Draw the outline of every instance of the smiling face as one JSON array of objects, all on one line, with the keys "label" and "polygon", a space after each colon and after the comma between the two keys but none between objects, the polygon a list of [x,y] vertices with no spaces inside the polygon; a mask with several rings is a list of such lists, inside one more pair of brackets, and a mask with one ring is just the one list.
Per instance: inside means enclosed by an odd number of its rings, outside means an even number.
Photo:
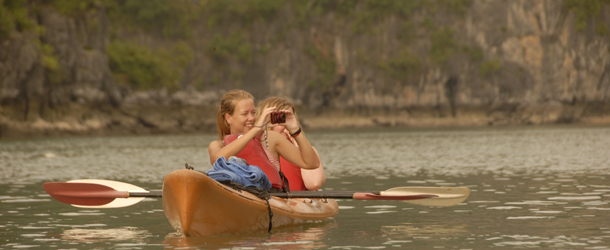
[{"label": "smiling face", "polygon": [[240,133],[245,133],[252,129],[256,121],[255,108],[254,101],[251,99],[242,99],[235,104],[235,108],[233,114],[225,114],[225,118],[230,127],[231,134]]}]

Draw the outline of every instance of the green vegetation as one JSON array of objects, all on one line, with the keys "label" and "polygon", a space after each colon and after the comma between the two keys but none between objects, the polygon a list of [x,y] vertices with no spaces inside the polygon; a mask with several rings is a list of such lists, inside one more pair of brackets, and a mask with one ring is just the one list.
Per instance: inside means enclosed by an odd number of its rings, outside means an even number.
[{"label": "green vegetation", "polygon": [[131,43],[125,43],[118,41],[114,41],[108,45],[107,50],[110,66],[115,75],[115,80],[119,83],[129,85],[137,89],[147,89],[167,87],[169,91],[174,90],[178,87],[177,83],[180,79],[184,69],[192,59],[192,53],[189,47],[183,43],[178,43],[170,50],[160,49],[154,50]]},{"label": "green vegetation", "polygon": [[318,71],[318,75],[313,77],[313,81],[312,79],[308,84],[312,87],[326,87],[331,85],[333,77],[335,72],[336,66],[335,62],[333,58],[325,57],[319,50],[314,47],[312,47],[305,52],[314,60],[316,67]]},{"label": "green vegetation", "polygon": [[455,53],[458,48],[458,43],[453,37],[455,32],[452,28],[447,27],[438,29],[433,33],[432,38],[430,51],[429,55],[432,61],[438,64],[443,64]]},{"label": "green vegetation", "polygon": [[378,66],[383,69],[392,77],[398,80],[405,80],[411,77],[415,76],[419,73],[422,66],[421,60],[417,54],[412,53],[409,49],[405,47],[400,50],[395,56],[385,61],[379,61]]},{"label": "green vegetation", "polygon": [[212,38],[209,42],[206,43],[205,48],[206,53],[219,62],[227,61],[231,58],[233,58],[240,62],[250,65],[253,61],[253,56],[252,47],[250,43],[246,40],[242,33],[236,33],[226,37],[224,37],[218,34]]},{"label": "green vegetation", "polygon": [[462,49],[463,50],[469,55],[472,60],[476,61],[480,61],[483,59],[484,55],[484,53],[482,49],[478,47],[467,46],[463,46]]},{"label": "green vegetation", "polygon": [[29,12],[28,8],[29,2],[28,0],[0,0],[0,38],[8,36],[11,32],[16,31],[23,31],[32,29],[35,27],[35,23],[29,16]]},{"label": "green vegetation", "polygon": [[201,2],[201,10],[207,17],[207,24],[208,28],[213,29],[222,24],[237,21],[244,23],[252,23],[257,20],[264,21],[270,21],[274,19],[281,8],[282,9],[286,4],[286,2],[281,0],[250,0],[246,1],[238,0],[213,0],[209,1]]},{"label": "green vegetation", "polygon": [[[590,18],[594,18],[598,17],[603,5],[610,4],[610,0],[566,0],[564,3],[564,8],[570,11],[574,12],[576,18],[575,23],[575,28],[580,31],[585,31],[587,24],[587,20]],[[598,28],[598,34],[599,32],[599,26]]]},{"label": "green vegetation", "polygon": [[[0,36],[32,27],[42,35],[45,27],[35,27],[35,14],[39,5],[52,6],[62,13],[84,23],[88,32],[102,27],[96,17],[96,11],[105,10],[107,15],[109,40],[113,41],[106,48],[110,66],[117,82],[131,86],[136,89],[145,89],[166,87],[171,90],[177,88],[185,68],[193,59],[191,44],[199,44],[204,40],[202,51],[217,65],[214,75],[207,78],[198,77],[193,84],[201,88],[231,80],[242,80],[257,56],[272,51],[278,43],[289,41],[289,35],[297,28],[299,33],[310,32],[312,20],[336,22],[328,25],[344,26],[347,41],[383,34],[387,40],[399,44],[396,53],[386,60],[380,57],[386,50],[380,42],[369,51],[359,45],[347,44],[348,48],[356,51],[355,56],[359,62],[383,69],[390,77],[403,80],[417,76],[427,64],[444,65],[456,52],[466,52],[474,61],[481,61],[484,53],[480,48],[464,46],[456,40],[454,30],[436,16],[443,15],[465,15],[472,4],[472,0],[323,0],[301,1],[265,0],[83,0],[76,1],[55,0],[0,0]],[[330,85],[336,73],[335,56],[323,54],[321,50],[332,51],[332,43],[326,43],[324,48],[317,48],[312,44],[306,44],[303,53],[311,59],[317,72],[309,77],[311,86],[325,87]],[[44,67],[50,72],[61,72],[61,65],[51,49],[44,48]],[[274,32],[267,37],[252,33],[254,25],[271,25]],[[408,45],[420,39],[431,41],[429,51],[415,51]],[[152,40],[148,45],[134,42],[143,36]],[[195,41],[191,35],[197,31],[206,33]],[[608,29],[604,23],[598,26],[598,33]],[[276,19],[287,16],[285,23],[278,23]],[[482,72],[492,72],[494,68],[489,65]],[[327,29],[319,33],[328,37]],[[602,3],[610,0],[590,0]],[[173,45],[170,50],[161,48]]]},{"label": "green vegetation", "polygon": [[494,59],[494,60],[487,61],[480,64],[479,71],[480,76],[485,77],[486,77],[491,74],[497,72],[501,69],[501,65],[499,60],[498,59]]},{"label": "green vegetation", "polygon": [[48,80],[51,85],[56,85],[60,84],[64,77],[59,59],[55,54],[53,46],[43,43],[37,44],[41,47],[43,52],[42,65],[45,69],[45,73]]},{"label": "green vegetation", "polygon": [[601,22],[599,23],[598,23],[596,31],[598,35],[603,36],[607,34],[608,34],[608,27],[605,23]]},{"label": "green vegetation", "polygon": [[124,0],[120,1],[112,0],[103,0],[106,7],[109,17],[120,25],[129,25],[142,28],[149,32],[159,30],[166,37],[178,36],[181,37],[191,37],[191,24],[200,17],[200,5],[196,2],[185,0],[148,0],[144,1],[138,0]]},{"label": "green vegetation", "polygon": [[465,15],[468,9],[472,4],[472,0],[440,0],[438,4],[446,6],[447,10],[458,15],[463,16]]},{"label": "green vegetation", "polygon": [[84,0],[74,1],[56,0],[52,0],[47,2],[49,3],[57,9],[60,14],[71,16],[79,16],[88,11],[95,11],[95,4],[100,1],[96,0]]}]

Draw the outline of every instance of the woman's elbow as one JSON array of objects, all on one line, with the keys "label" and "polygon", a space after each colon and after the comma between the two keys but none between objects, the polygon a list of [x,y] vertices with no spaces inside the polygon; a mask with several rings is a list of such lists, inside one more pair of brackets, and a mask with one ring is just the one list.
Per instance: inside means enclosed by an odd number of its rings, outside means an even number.
[{"label": "woman's elbow", "polygon": [[217,160],[217,159],[221,157],[222,156],[210,155],[210,163],[213,165]]},{"label": "woman's elbow", "polygon": [[304,184],[308,190],[314,191],[319,189],[324,185],[325,181],[325,178],[324,180],[320,180],[310,181]]}]

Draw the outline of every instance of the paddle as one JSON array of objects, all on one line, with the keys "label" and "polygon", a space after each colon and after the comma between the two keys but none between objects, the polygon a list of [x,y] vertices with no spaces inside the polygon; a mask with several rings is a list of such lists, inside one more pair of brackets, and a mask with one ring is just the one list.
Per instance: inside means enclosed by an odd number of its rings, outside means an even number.
[{"label": "paddle", "polygon": [[[52,182],[44,183],[43,186],[46,192],[59,201],[79,207],[96,208],[114,208],[130,206],[139,202],[146,197],[162,197],[162,191],[147,191],[137,186],[116,181],[100,180],[89,180],[77,180],[66,182]],[[450,188],[438,187],[397,187],[385,191],[375,192],[331,191],[294,191],[290,193],[273,193],[272,196],[283,198],[329,198],[346,199],[369,200],[399,200],[408,203],[429,206],[450,206],[458,204],[467,198],[470,192],[469,188],[463,187],[454,187]]]}]

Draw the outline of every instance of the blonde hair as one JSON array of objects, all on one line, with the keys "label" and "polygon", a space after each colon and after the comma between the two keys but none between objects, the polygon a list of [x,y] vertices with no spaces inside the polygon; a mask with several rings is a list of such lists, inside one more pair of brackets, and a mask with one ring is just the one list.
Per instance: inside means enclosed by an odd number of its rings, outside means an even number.
[{"label": "blonde hair", "polygon": [[[292,111],[298,123],[298,117],[296,113],[296,109],[295,109],[293,104],[287,99],[282,97],[270,97],[258,103],[258,104],[256,108],[256,117],[259,117],[265,109],[272,107],[276,107],[276,110],[283,110],[292,109]],[[270,117],[266,117],[266,122],[270,122]],[[267,130],[273,129],[272,128],[272,127],[268,127]],[[300,127],[300,122],[299,125]]]},{"label": "blonde hair", "polygon": [[225,114],[233,115],[237,102],[246,99],[250,99],[254,100],[254,97],[249,93],[243,90],[236,89],[228,92],[222,97],[220,106],[218,111],[217,122],[217,126],[218,130],[219,140],[223,140],[224,136],[230,134],[230,126],[225,118]]}]

